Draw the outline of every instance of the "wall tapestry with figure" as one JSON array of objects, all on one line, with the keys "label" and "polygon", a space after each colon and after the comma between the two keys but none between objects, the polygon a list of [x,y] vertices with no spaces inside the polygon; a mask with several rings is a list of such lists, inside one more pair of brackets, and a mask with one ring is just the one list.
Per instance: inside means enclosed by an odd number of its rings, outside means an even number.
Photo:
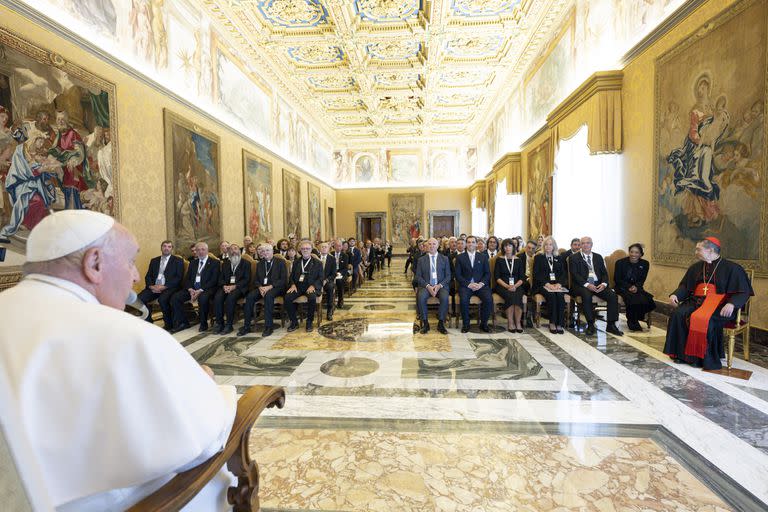
[{"label": "wall tapestry with figure", "polygon": [[322,214],[320,196],[320,190],[319,186],[308,182],[307,185],[308,198],[309,230],[309,238],[314,242],[322,239],[321,224],[321,220]]},{"label": "wall tapestry with figure", "polygon": [[549,139],[533,150],[527,155],[528,171],[528,230],[527,235],[529,239],[534,239],[540,235],[552,235],[552,191],[553,181],[551,173],[552,166],[549,161],[550,157],[550,141]]},{"label": "wall tapestry with figure", "polygon": [[301,218],[302,216],[300,198],[300,178],[283,168],[283,200],[284,222],[284,235],[294,234],[297,240],[301,238]]},{"label": "wall tapestry with figure", "polygon": [[37,46],[8,31],[0,29],[0,242],[7,250],[5,261],[0,263],[0,271],[16,272],[24,261],[25,245],[30,230],[46,216],[52,212],[64,209],[90,209],[118,217],[118,158],[116,128],[115,85],[65,60],[59,55]]},{"label": "wall tapestry with figure", "polygon": [[272,200],[272,164],[244,150],[243,151],[244,193],[244,209],[246,230],[248,235],[256,242],[272,237],[273,233]]},{"label": "wall tapestry with figure", "polygon": [[654,185],[653,248],[655,261],[685,266],[691,262],[695,243],[708,235],[721,238],[727,256],[762,274],[768,273],[768,251],[760,250],[766,243],[766,206],[768,199],[765,180],[766,126],[765,110],[766,98],[768,0],[750,0],[739,3],[725,11],[657,60],[655,92],[655,155],[656,169]]},{"label": "wall tapestry with figure", "polygon": [[389,194],[389,216],[391,220],[391,229],[393,245],[404,246],[409,246],[411,238],[417,238],[423,235],[424,215],[424,194]]},{"label": "wall tapestry with figure", "polygon": [[220,203],[220,147],[219,137],[167,110],[164,110],[165,124],[166,192],[167,229],[170,238],[178,251],[185,255],[190,254],[190,245],[198,241],[206,241],[211,249],[216,248],[221,240],[222,226]]}]

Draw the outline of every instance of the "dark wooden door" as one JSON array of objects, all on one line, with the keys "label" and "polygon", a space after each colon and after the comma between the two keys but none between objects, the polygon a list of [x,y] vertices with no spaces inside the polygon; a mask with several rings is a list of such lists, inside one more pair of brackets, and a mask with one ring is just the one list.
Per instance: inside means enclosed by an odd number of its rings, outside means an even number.
[{"label": "dark wooden door", "polygon": [[448,237],[454,236],[454,220],[455,220],[453,216],[433,216],[433,233],[430,235],[437,238],[445,236]]}]

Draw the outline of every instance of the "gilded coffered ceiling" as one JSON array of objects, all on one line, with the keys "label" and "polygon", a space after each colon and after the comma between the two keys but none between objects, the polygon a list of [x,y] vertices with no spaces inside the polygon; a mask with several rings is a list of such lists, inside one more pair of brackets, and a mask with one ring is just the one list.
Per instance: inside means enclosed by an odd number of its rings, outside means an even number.
[{"label": "gilded coffered ceiling", "polygon": [[362,147],[464,142],[477,133],[484,119],[498,107],[496,100],[518,79],[549,39],[572,0],[204,0],[205,9],[232,45],[253,68],[264,72],[296,102],[302,104],[340,145]]}]

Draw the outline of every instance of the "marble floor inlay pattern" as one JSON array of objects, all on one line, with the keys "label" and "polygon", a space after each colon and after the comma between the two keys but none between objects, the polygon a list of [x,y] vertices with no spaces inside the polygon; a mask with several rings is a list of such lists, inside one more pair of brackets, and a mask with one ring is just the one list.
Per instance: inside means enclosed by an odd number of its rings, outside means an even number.
[{"label": "marble floor inlay pattern", "polygon": [[747,381],[672,364],[661,352],[665,334],[662,321],[643,332],[617,337],[600,332],[591,338],[570,330],[560,336],[532,327],[521,333],[506,332],[506,319],[498,315],[494,332],[483,333],[474,322],[468,334],[448,325],[448,335],[438,333],[434,322],[428,335],[414,333],[415,309],[413,291],[400,266],[379,273],[344,301],[344,306],[310,333],[277,328],[270,337],[262,337],[263,319],[257,319],[253,333],[242,337],[197,332],[196,326],[174,336],[196,360],[213,368],[218,383],[235,385],[240,393],[255,384],[284,386],[287,396],[285,409],[264,411],[251,436],[251,449],[261,468],[261,509],[267,511],[466,511],[521,510],[669,511],[768,510],[768,369],[737,359],[733,366],[753,372]]}]

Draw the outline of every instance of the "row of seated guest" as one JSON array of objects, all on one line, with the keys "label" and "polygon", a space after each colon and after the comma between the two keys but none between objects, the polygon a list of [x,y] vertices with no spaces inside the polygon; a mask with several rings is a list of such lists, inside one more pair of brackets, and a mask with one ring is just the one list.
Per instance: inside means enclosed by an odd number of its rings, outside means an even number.
[{"label": "row of seated guest", "polygon": [[[544,297],[550,311],[550,332],[564,333],[565,313],[565,292],[581,298],[583,311],[587,321],[587,334],[595,334],[595,314],[591,298],[594,294],[607,302],[607,331],[619,335],[623,334],[616,325],[618,318],[618,292],[627,306],[628,327],[634,331],[642,330],[638,321],[655,308],[654,297],[643,288],[650,264],[642,259],[643,251],[641,244],[633,244],[629,249],[629,256],[617,261],[614,274],[616,291],[610,288],[607,270],[602,256],[591,251],[592,238],[572,239],[570,249],[560,255],[554,238],[540,236],[536,242],[529,240],[518,254],[515,250],[519,247],[517,238],[506,239],[503,243],[494,268],[493,291],[504,299],[508,322],[508,330],[522,332],[522,295],[540,294]],[[452,237],[443,240],[442,252],[449,257],[452,275],[458,277],[455,265],[456,257],[464,253],[464,245],[470,237],[456,239]],[[424,249],[422,240],[414,240],[411,253],[418,269],[419,257]],[[485,251],[477,253],[487,256],[493,254],[498,240],[490,236]],[[469,322],[462,308],[463,328]],[[572,282],[572,290],[567,289],[568,282]],[[481,306],[481,323],[485,307]],[[522,279],[509,280],[522,274]]]},{"label": "row of seated guest", "polygon": [[309,241],[305,240],[300,245],[301,257],[296,259],[288,277],[286,258],[273,259],[273,248],[269,243],[262,244],[257,252],[256,275],[252,280],[250,260],[246,261],[238,244],[229,244],[221,258],[209,256],[207,244],[200,242],[195,245],[195,256],[190,263],[187,275],[183,274],[183,259],[173,254],[173,243],[165,240],[161,245],[161,255],[151,261],[145,279],[146,288],[138,295],[145,304],[157,299],[162,312],[165,328],[173,333],[189,327],[183,305],[189,301],[198,303],[200,320],[200,331],[207,330],[210,307],[213,302],[216,333],[232,333],[236,307],[239,300],[245,298],[244,325],[238,334],[249,333],[255,302],[264,298],[265,306],[265,335],[271,334],[273,329],[272,317],[275,297],[284,296],[284,305],[291,322],[288,330],[295,330],[298,325],[294,300],[303,294],[309,298],[307,306],[307,330],[311,332],[315,310],[315,299],[323,294],[326,298],[327,318],[332,319],[334,304],[334,292],[338,290],[338,305],[342,306],[344,284],[349,272],[349,255],[342,250],[342,243],[336,240],[333,254],[329,250],[329,244],[321,243],[317,252]]}]

